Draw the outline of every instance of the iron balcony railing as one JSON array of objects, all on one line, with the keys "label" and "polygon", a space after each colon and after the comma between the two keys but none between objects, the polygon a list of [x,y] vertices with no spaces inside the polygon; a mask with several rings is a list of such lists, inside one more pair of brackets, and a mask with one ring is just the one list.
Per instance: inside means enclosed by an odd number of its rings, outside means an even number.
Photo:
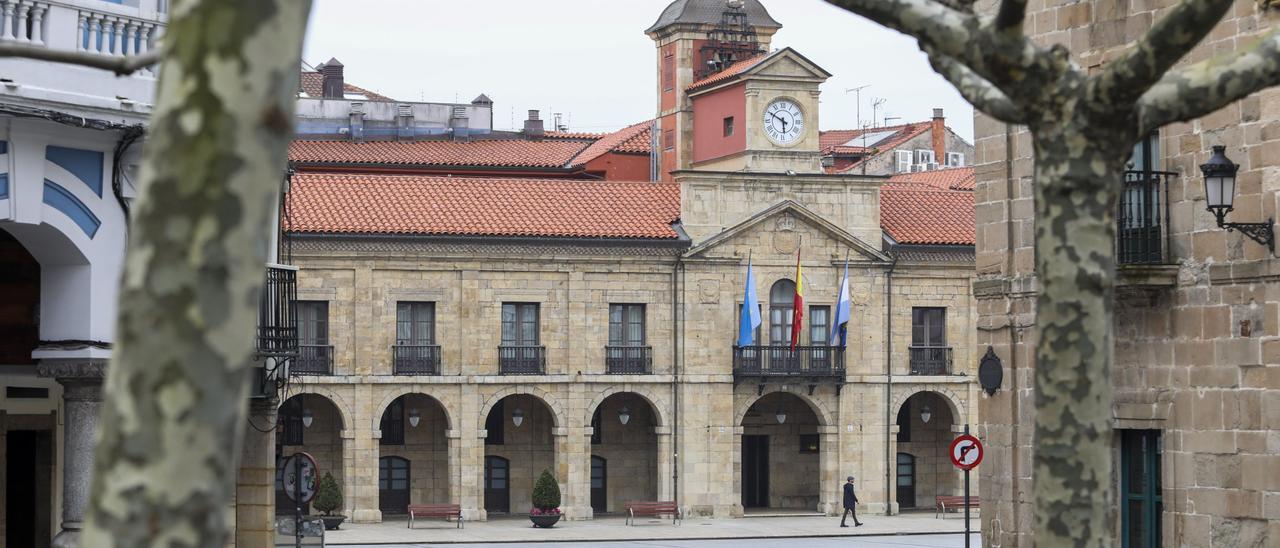
[{"label": "iron balcony railing", "polygon": [[333,345],[299,344],[299,355],[294,359],[289,371],[293,375],[328,375],[332,373]]},{"label": "iron balcony railing", "polygon": [[441,347],[437,345],[394,345],[393,350],[393,357],[394,375],[439,375],[441,367]]},{"label": "iron balcony railing", "polygon": [[946,375],[951,373],[952,367],[952,348],[940,346],[910,346],[909,350],[910,374],[915,375]]},{"label": "iron balcony railing", "polygon": [[826,377],[843,380],[845,369],[843,350],[839,347],[821,346],[797,346],[794,350],[788,345],[783,346],[734,346],[733,351],[733,366],[735,377]]},{"label": "iron balcony railing", "polygon": [[544,346],[499,346],[499,372],[503,375],[538,374],[544,374],[546,367],[546,352]]},{"label": "iron balcony railing", "polygon": [[1154,171],[1125,171],[1124,183],[1117,215],[1117,236],[1116,251],[1118,264],[1164,264],[1169,262],[1169,216],[1168,183],[1177,173]]},{"label": "iron balcony railing", "polygon": [[296,267],[268,265],[265,275],[265,281],[261,295],[257,329],[257,354],[266,357],[292,357],[298,355],[298,330],[296,310]]},{"label": "iron balcony railing", "polygon": [[611,374],[650,374],[652,370],[652,348],[648,346],[605,346],[606,373]]}]

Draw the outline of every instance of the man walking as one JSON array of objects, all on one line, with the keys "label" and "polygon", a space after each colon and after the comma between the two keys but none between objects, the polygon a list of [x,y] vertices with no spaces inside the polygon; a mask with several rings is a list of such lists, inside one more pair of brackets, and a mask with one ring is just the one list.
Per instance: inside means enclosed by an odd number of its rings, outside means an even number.
[{"label": "man walking", "polygon": [[854,477],[848,475],[847,482],[843,487],[843,500],[844,514],[843,512],[840,527],[848,527],[845,522],[848,516],[852,514],[856,526],[861,526],[862,524],[858,519],[856,515],[855,507],[858,500],[855,493],[854,486]]}]

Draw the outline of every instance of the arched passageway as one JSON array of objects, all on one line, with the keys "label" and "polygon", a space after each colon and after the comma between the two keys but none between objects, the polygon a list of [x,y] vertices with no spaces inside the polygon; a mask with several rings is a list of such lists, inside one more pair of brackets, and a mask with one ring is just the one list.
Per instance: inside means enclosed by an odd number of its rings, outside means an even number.
[{"label": "arched passageway", "polygon": [[656,411],[644,397],[631,392],[619,392],[611,395],[602,401],[593,412],[591,423],[590,503],[594,515],[624,511],[624,502],[636,500],[657,500],[659,489],[659,444],[656,429],[659,425]]},{"label": "arched passageway", "polygon": [[556,424],[556,419],[550,407],[538,397],[527,394],[514,394],[504,398],[492,406],[485,420],[487,435],[485,440],[484,507],[488,516],[507,514],[526,514],[532,507],[532,494],[534,483],[544,469],[555,475],[555,441],[552,434]]},{"label": "arched passageway", "polygon": [[820,421],[809,404],[796,395],[786,392],[776,392],[765,395],[752,404],[742,419],[740,502],[747,513],[764,509],[820,510],[822,468],[819,431]]},{"label": "arched passageway", "polygon": [[952,426],[960,426],[950,405],[939,393],[925,391],[917,393],[908,398],[898,410],[897,419],[897,455],[895,465],[895,499],[900,509],[907,510],[914,508],[933,508],[935,495],[959,495],[960,484],[957,479],[960,474],[950,462],[947,452],[954,435]]},{"label": "arched passageway", "polygon": [[[295,511],[294,503],[288,498],[283,489],[282,465],[285,459],[298,452],[306,452],[315,459],[320,477],[329,472],[345,490],[342,431],[345,427],[338,407],[326,397],[316,394],[300,394],[287,399],[279,408],[276,442],[276,513],[292,515]],[[303,513],[309,513],[309,505],[303,507]]]},{"label": "arched passageway", "polygon": [[450,427],[445,409],[435,398],[422,394],[412,393],[403,395],[390,402],[383,411],[380,421],[378,496],[380,510],[384,516],[406,514],[408,504],[445,504],[451,502],[448,440],[446,434]]}]

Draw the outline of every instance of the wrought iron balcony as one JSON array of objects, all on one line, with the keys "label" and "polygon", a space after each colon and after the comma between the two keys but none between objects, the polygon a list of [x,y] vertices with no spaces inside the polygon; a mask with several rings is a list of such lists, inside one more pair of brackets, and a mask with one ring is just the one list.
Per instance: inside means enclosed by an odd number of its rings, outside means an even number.
[{"label": "wrought iron balcony", "polygon": [[544,346],[499,346],[499,372],[503,375],[544,374],[546,366],[546,352]]},{"label": "wrought iron balcony", "polygon": [[910,354],[910,374],[915,375],[946,375],[951,374],[952,366],[952,348],[937,346],[910,346],[909,350]]},{"label": "wrought iron balcony", "polygon": [[1163,264],[1168,262],[1169,217],[1168,182],[1170,178],[1176,177],[1177,173],[1154,171],[1127,171],[1124,175],[1124,183],[1117,215],[1117,238],[1116,251],[1118,263],[1122,265],[1147,264]]},{"label": "wrought iron balcony", "polygon": [[782,346],[735,346],[733,350],[733,366],[735,379],[770,377],[803,378],[843,380],[845,375],[844,352],[840,347],[820,346],[797,346],[794,350],[788,345]]},{"label": "wrought iron balcony", "polygon": [[299,355],[293,359],[290,369],[291,375],[332,375],[333,345],[299,344]]},{"label": "wrought iron balcony", "polygon": [[611,374],[650,374],[652,370],[652,348],[648,346],[605,346],[606,373]]},{"label": "wrought iron balcony", "polygon": [[394,375],[439,375],[441,367],[441,347],[437,345],[394,345],[393,350],[393,357]]},{"label": "wrought iron balcony", "polygon": [[298,355],[298,329],[295,303],[296,299],[296,267],[269,265],[260,299],[257,332],[257,352],[260,357],[293,357]]}]

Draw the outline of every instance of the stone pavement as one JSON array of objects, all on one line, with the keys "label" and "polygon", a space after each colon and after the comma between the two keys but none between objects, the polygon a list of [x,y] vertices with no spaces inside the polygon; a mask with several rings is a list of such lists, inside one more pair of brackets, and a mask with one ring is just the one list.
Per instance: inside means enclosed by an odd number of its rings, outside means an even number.
[{"label": "stone pavement", "polygon": [[[945,519],[935,519],[932,512],[890,516],[866,515],[862,527],[839,528],[839,517],[805,516],[751,517],[736,519],[720,519],[700,518],[687,520],[680,526],[673,526],[669,520],[641,519],[633,526],[626,526],[623,517],[607,517],[584,521],[561,522],[551,529],[534,529],[526,517],[499,518],[484,522],[465,523],[462,530],[440,519],[419,520],[413,530],[407,529],[405,520],[390,520],[377,524],[343,524],[341,530],[327,532],[326,545],[406,544],[411,543],[486,543],[509,542],[646,540],[764,538],[960,533],[964,530],[963,517],[952,514]],[[980,526],[976,511],[970,525],[976,532]],[[278,545],[291,545],[291,539],[279,538]]]}]

